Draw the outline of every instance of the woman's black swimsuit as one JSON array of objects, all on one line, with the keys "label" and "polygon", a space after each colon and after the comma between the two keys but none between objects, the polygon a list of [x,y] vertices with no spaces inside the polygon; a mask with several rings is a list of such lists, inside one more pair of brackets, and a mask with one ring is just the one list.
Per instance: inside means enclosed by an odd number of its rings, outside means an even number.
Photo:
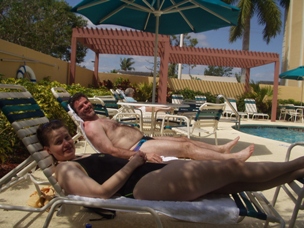
[{"label": "woman's black swimsuit", "polygon": [[[128,160],[116,157],[106,154],[92,154],[91,156],[85,157],[74,161],[80,164],[87,173],[89,177],[90,177],[100,184],[102,184],[118,171],[125,165],[128,163]],[[163,168],[167,164],[146,163],[141,166],[135,169],[125,184],[118,190],[118,194],[126,197],[133,198],[133,190],[137,182],[145,175],[150,172]]]}]

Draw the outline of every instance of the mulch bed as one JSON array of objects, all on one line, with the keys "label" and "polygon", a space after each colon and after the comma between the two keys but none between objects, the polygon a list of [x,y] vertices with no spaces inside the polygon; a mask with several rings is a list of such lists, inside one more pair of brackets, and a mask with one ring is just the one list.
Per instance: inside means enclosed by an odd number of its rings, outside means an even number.
[{"label": "mulch bed", "polygon": [[0,178],[4,176],[6,174],[11,170],[15,168],[18,164],[10,163],[6,164],[7,163],[3,164],[0,164]]},{"label": "mulch bed", "polygon": [[13,169],[17,166],[29,156],[28,152],[19,152],[21,151],[14,153],[15,155],[9,158],[8,157],[4,163],[0,163],[0,178],[2,177]]}]

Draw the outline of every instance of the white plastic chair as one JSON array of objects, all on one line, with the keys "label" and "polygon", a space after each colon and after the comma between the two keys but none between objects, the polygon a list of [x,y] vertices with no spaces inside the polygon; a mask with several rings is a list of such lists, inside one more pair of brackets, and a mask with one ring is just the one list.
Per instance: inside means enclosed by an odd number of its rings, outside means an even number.
[{"label": "white plastic chair", "polygon": [[[164,133],[165,129],[169,129],[177,133],[185,135],[189,138],[192,136],[197,137],[207,137],[214,134],[215,140],[215,144],[218,145],[217,138],[217,133],[218,123],[220,119],[225,108],[225,104],[204,103],[204,104],[200,106],[199,110],[191,116],[185,115],[165,115],[162,122],[161,131],[161,135],[165,134]],[[168,123],[172,122],[172,120],[178,120],[178,125],[169,126]]]},{"label": "white plastic chair", "polygon": [[252,116],[252,120],[253,119],[256,117],[263,117],[264,120],[264,117],[268,119],[269,119],[269,115],[265,113],[262,113],[258,112],[255,101],[254,99],[244,99],[245,105],[245,112],[249,115],[247,116]]}]

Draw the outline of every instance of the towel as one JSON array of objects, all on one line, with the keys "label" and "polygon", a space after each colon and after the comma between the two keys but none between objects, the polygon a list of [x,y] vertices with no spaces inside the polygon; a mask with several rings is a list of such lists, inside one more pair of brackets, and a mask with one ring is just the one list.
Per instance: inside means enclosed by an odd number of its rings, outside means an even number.
[{"label": "towel", "polygon": [[113,199],[106,199],[92,198],[73,195],[67,196],[72,199],[79,200],[84,200],[90,202],[98,202],[116,205],[146,206],[152,208],[157,212],[164,215],[177,219],[185,221],[194,222],[199,222],[211,224],[236,224],[239,217],[239,210],[236,205],[234,201],[227,195],[206,196],[197,200],[193,201],[159,201],[139,200],[130,198],[122,197],[117,198]]}]

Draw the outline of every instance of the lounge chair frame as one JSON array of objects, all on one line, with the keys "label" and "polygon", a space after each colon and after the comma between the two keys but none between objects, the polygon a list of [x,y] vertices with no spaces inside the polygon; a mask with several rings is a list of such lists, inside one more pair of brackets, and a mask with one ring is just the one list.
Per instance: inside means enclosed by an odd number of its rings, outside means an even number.
[{"label": "lounge chair frame", "polygon": [[[99,207],[111,209],[118,209],[132,211],[144,211],[149,213],[153,216],[158,227],[163,227],[157,213],[151,207],[141,207],[129,205],[113,205],[109,203],[95,203],[79,200],[73,200],[67,197],[62,189],[53,175],[55,168],[53,158],[48,152],[43,149],[36,136],[36,131],[38,126],[49,122],[40,108],[31,95],[23,86],[5,84],[0,84],[0,89],[5,89],[5,91],[0,92],[0,108],[12,125],[17,135],[22,141],[33,158],[45,175],[50,183],[54,188],[58,196],[51,200],[48,204],[41,208],[35,208],[20,206],[4,205],[0,203],[0,208],[8,210],[16,210],[34,212],[44,212],[49,209],[49,213],[46,219],[43,227],[48,227],[51,220],[56,209],[65,205],[76,205],[92,207]],[[269,222],[275,222],[280,223],[281,228],[285,226],[284,220],[280,216],[263,196],[261,192],[247,192],[243,194],[233,194],[240,209],[240,216],[248,216],[264,220],[266,221],[265,226],[267,226]],[[248,203],[252,202],[254,206]],[[31,164],[32,161],[27,161]]]},{"label": "lounge chair frame", "polygon": [[[283,189],[285,192],[293,202],[295,204],[289,224],[289,227],[294,227],[299,210],[303,210],[304,208],[304,178],[300,178],[291,182],[277,187],[274,194],[272,202],[272,205],[275,206],[277,199],[281,189]],[[285,161],[289,161],[293,149],[298,146],[304,146],[304,142],[297,142],[292,144],[288,147],[285,159]]]}]

